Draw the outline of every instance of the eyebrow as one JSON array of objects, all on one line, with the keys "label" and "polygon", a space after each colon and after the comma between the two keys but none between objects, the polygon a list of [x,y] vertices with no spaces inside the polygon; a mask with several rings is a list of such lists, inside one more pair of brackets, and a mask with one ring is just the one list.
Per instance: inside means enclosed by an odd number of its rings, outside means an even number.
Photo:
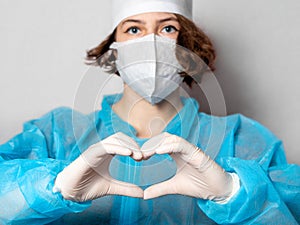
[{"label": "eyebrow", "polygon": [[[122,22],[122,26],[126,23],[133,22],[135,23],[146,24],[144,21],[135,19],[128,19]],[[158,21],[160,23],[166,22],[169,21],[174,21],[178,22],[177,18],[171,17],[167,17],[169,18],[165,18]]]},{"label": "eyebrow", "polygon": [[169,21],[173,21],[178,22],[178,19],[173,17],[168,17],[170,18],[166,18],[158,21],[160,22],[160,23]]},{"label": "eyebrow", "polygon": [[140,20],[132,19],[128,19],[122,22],[122,26],[123,25],[126,23],[132,22],[137,23],[144,24],[146,23]]}]

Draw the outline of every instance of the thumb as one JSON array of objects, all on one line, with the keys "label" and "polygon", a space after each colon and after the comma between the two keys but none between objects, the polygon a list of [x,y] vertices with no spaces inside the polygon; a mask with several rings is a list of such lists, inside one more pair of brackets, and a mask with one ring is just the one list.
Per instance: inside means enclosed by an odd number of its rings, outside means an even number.
[{"label": "thumb", "polygon": [[132,197],[139,198],[143,198],[144,194],[144,192],[139,186],[132,184],[120,181],[113,179],[111,181],[109,190],[107,194],[116,195],[120,195]]},{"label": "thumb", "polygon": [[175,178],[174,180],[173,178],[168,180],[151,186],[147,188],[144,192],[144,200],[146,200],[158,197],[165,195],[172,194],[177,194],[176,188],[175,185]]}]

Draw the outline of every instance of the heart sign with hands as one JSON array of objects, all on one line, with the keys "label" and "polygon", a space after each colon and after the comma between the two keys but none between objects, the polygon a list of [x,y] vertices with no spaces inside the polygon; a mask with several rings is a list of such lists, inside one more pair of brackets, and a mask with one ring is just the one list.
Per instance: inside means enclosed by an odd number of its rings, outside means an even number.
[{"label": "heart sign with hands", "polygon": [[56,178],[53,190],[55,192],[61,192],[62,196],[66,199],[79,202],[82,202],[95,199],[107,195],[122,195],[140,198],[143,198],[143,190],[139,187],[135,185],[119,181],[112,178],[109,172],[109,166],[112,159],[115,155],[128,156],[132,157],[134,160],[139,161],[142,159],[142,154],[136,142],[131,138],[123,133],[119,132],[91,146],[61,172],[60,172]]},{"label": "heart sign with hands", "polygon": [[[204,199],[214,200],[221,202],[228,199],[237,190],[234,186],[236,176],[228,173],[209,157],[202,150],[178,136],[167,133],[163,133],[148,140],[140,149],[137,143],[133,139],[126,135],[119,132],[91,146],[74,161],[61,172],[57,176],[53,190],[56,192],[60,192],[65,199],[81,202],[92,200],[107,195],[121,195],[139,198],[150,199],[169,194],[179,194]],[[177,165],[177,171],[175,175],[168,180],[149,186],[144,192],[140,187],[136,185],[120,181],[112,178],[109,172],[109,166],[112,159],[115,155],[128,156],[137,161],[146,160],[156,154],[169,154],[173,158]]]},{"label": "heart sign with hands", "polygon": [[155,154],[169,154],[175,161],[177,165],[177,171],[175,176],[168,180],[148,187],[144,192],[144,199],[150,199],[169,194],[179,194],[204,199],[221,201],[227,198],[231,195],[233,188],[232,176],[223,169],[200,149],[182,138],[178,136],[167,133],[163,133],[152,138],[145,143],[141,149],[144,158],[148,158]]}]

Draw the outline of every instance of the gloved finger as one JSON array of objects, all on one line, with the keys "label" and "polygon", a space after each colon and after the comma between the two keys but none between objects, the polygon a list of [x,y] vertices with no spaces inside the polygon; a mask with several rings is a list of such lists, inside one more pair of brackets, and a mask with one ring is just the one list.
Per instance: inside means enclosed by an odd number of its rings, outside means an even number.
[{"label": "gloved finger", "polygon": [[[191,154],[171,154],[171,156],[175,161],[177,165],[177,168],[182,168],[188,164],[199,171],[199,172],[202,171],[206,170],[214,164],[216,164],[214,160],[213,160],[199,148],[195,148]],[[219,165],[215,165],[215,167],[217,166]]]},{"label": "gloved finger", "polygon": [[[158,147],[155,151],[156,154],[170,154],[172,158],[174,154],[176,154],[180,155],[180,157],[186,161],[189,161],[191,157],[192,154],[187,154],[186,152],[188,151],[184,148],[188,148],[190,146],[185,146],[181,145],[181,143],[174,142],[172,143],[164,143]],[[193,149],[190,150],[193,151]]]},{"label": "gloved finger", "polygon": [[144,192],[139,186],[132,184],[124,182],[119,181],[114,179],[111,179],[110,184],[110,188],[107,194],[114,195],[120,195],[132,197],[139,198],[143,198],[144,194]]},{"label": "gloved finger", "polygon": [[105,143],[99,142],[97,143],[92,145],[83,153],[88,155],[92,155],[95,157],[102,157],[102,156],[110,154],[111,155],[117,154],[126,155],[130,155],[132,154],[132,150],[117,143]]},{"label": "gloved finger", "polygon": [[189,164],[193,165],[192,166],[200,171],[203,171],[207,169],[213,165],[211,164],[216,164],[215,166],[218,166],[215,161],[211,159],[208,155],[204,153],[201,149],[197,148],[195,152],[191,155],[191,159],[189,160]]},{"label": "gloved finger", "polygon": [[165,138],[165,133],[163,133],[153,137],[147,141],[142,145],[141,150],[144,159],[148,159],[149,158],[155,154],[156,154],[156,149],[160,147],[160,146],[163,142]]},{"label": "gloved finger", "polygon": [[135,146],[121,145],[113,143],[111,144],[105,146],[105,147],[107,154],[116,155],[129,156],[133,158],[134,160],[139,161],[143,158],[142,152],[141,152],[139,148],[135,148]]},{"label": "gloved finger", "polygon": [[162,196],[170,194],[178,194],[176,188],[176,174],[175,177],[172,178],[163,182],[153,185],[144,190],[144,199],[146,200],[151,199]]},{"label": "gloved finger", "polygon": [[140,150],[136,150],[131,152],[133,153],[129,156],[132,158],[137,161],[141,161],[143,158],[142,152]]},{"label": "gloved finger", "polygon": [[123,156],[130,155],[135,151],[138,151],[138,149],[131,147],[123,145],[121,145],[118,143],[112,143],[108,145],[105,145],[105,149],[107,154],[116,155],[116,154],[121,155],[125,155]]},{"label": "gloved finger", "polygon": [[141,150],[142,154],[143,160],[146,160],[150,158],[154,155],[156,154],[155,149],[154,151],[144,150],[145,151]]},{"label": "gloved finger", "polygon": [[104,147],[106,148],[106,152],[110,154],[121,154],[118,152],[116,152],[116,150],[119,146],[129,149],[131,152],[130,156],[135,160],[137,160],[138,161],[142,159],[142,153],[137,143],[130,137],[124,134],[124,133],[119,132],[111,136],[103,141]]},{"label": "gloved finger", "polygon": [[121,132],[119,132],[115,134],[104,140],[103,139],[103,143],[107,143],[105,142],[111,143],[115,143],[121,146],[127,147],[127,148],[132,150],[136,150],[140,149],[139,146],[132,138],[125,134]]},{"label": "gloved finger", "polygon": [[[151,152],[151,151],[155,151],[159,154],[163,154],[175,152],[184,152],[189,148],[193,147],[193,145],[188,142],[184,139],[176,135],[171,134],[166,132],[163,133],[158,135],[154,137],[149,140],[143,145],[141,149],[144,154],[145,150],[147,150]],[[163,146],[168,146],[166,145],[170,146],[168,148],[169,150],[164,151],[162,150]]]},{"label": "gloved finger", "polygon": [[116,154],[124,156],[130,156],[132,153],[132,151],[124,147],[115,145],[108,147],[112,149],[110,152],[114,153],[113,154],[109,153],[106,152],[107,148],[105,149],[101,146],[97,144],[97,145],[90,146],[88,150],[87,150],[82,154],[81,155],[87,164],[92,167],[96,167],[102,164],[104,163],[102,162],[109,160],[109,161],[112,159],[113,155],[117,155]]}]

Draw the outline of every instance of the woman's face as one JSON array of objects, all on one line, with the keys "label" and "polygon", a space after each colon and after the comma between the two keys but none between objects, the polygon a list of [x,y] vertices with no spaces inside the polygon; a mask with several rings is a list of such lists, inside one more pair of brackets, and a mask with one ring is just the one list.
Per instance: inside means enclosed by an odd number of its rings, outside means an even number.
[{"label": "woman's face", "polygon": [[175,15],[171,13],[157,12],[147,13],[132,16],[125,19],[118,25],[115,38],[117,42],[121,42],[133,39],[142,37],[146,35],[154,33],[154,34],[174,39],[177,39],[180,29],[180,25]]}]

